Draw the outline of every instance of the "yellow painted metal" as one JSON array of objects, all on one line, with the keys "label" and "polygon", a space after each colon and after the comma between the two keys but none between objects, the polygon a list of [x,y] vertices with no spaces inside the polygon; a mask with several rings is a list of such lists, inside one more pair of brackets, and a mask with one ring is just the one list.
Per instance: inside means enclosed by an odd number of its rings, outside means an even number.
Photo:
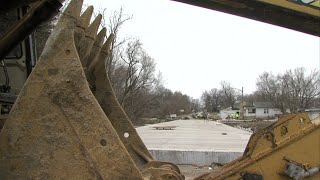
[{"label": "yellow painted metal", "polygon": [[[271,179],[275,180],[279,179],[291,179],[285,175],[286,165],[287,161],[290,160],[304,165],[306,169],[320,166],[320,125],[312,123],[306,113],[302,113],[297,115],[291,114],[282,118],[273,124],[252,135],[249,141],[243,156],[240,158],[222,167],[218,174],[206,174],[199,177],[196,179],[240,179],[246,174],[259,175],[265,179]],[[309,178],[310,179],[320,179],[320,173],[319,173]]]},{"label": "yellow painted metal", "polygon": [[265,3],[274,5],[288,9],[294,10],[295,11],[304,13],[319,17],[320,15],[320,5],[319,7],[320,0],[316,0],[311,2],[312,3],[304,3],[300,0],[258,0]]},{"label": "yellow painted metal", "polygon": [[320,1],[318,0],[251,0],[186,0],[173,0],[177,1],[218,11],[243,17],[267,23],[283,27],[302,32],[317,36],[320,36]]}]

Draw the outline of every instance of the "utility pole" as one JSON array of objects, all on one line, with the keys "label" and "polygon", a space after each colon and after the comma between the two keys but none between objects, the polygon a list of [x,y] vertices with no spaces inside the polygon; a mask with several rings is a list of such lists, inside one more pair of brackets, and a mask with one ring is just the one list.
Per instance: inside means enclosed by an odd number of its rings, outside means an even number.
[{"label": "utility pole", "polygon": [[243,100],[243,88],[242,86],[241,93],[242,93],[241,96],[241,100],[240,113],[240,119],[243,120],[244,120],[244,109],[243,105],[244,107]]}]

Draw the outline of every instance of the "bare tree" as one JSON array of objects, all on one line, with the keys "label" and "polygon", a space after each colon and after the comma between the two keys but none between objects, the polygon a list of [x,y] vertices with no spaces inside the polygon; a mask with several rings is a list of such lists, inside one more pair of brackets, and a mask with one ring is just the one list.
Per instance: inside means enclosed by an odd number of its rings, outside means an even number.
[{"label": "bare tree", "polygon": [[214,88],[210,90],[211,101],[212,105],[212,112],[218,112],[220,108],[221,104],[222,95],[222,91],[216,88]]},{"label": "bare tree", "polygon": [[316,100],[320,95],[320,88],[319,71],[314,70],[307,74],[305,68],[295,68],[297,69],[287,71],[283,74],[279,74],[275,76],[271,73],[264,72],[263,74],[259,76],[257,83],[258,90],[265,100],[269,101],[276,107],[280,109],[284,114],[286,108],[290,108],[291,112],[296,112],[300,109],[308,108],[314,105]]},{"label": "bare tree", "polygon": [[212,88],[211,90],[203,92],[201,98],[203,104],[205,108],[208,112],[218,112],[221,108],[225,108],[230,107],[234,108],[236,101],[240,96],[240,93],[236,90],[237,89],[232,87],[230,83],[225,81],[223,81],[219,84],[221,85],[221,89],[216,88]]},{"label": "bare tree", "polygon": [[254,102],[259,102],[264,101],[264,99],[261,94],[257,91],[256,91],[251,94],[247,94],[243,96],[244,104],[245,106],[252,105],[253,105]]},{"label": "bare tree", "polygon": [[155,63],[153,59],[143,50],[142,45],[138,39],[136,39],[127,43],[127,47],[125,51],[121,53],[120,57],[123,63],[122,68],[125,67],[125,77],[119,82],[121,87],[119,97],[119,101],[124,107],[124,102],[127,97],[135,93],[141,89],[147,89],[151,90],[157,82],[155,71]]},{"label": "bare tree", "polygon": [[221,87],[221,92],[223,93],[222,100],[222,105],[225,107],[234,107],[234,105],[236,101],[236,97],[240,95],[239,94],[235,89],[236,88],[233,88],[229,82],[223,81],[220,83]]},{"label": "bare tree", "polygon": [[271,102],[274,106],[278,108],[284,113],[285,113],[285,108],[287,105],[285,99],[286,101],[286,89],[284,89],[285,85],[285,83],[280,81],[280,77],[275,76],[271,73],[264,72],[263,74],[259,76],[257,83],[257,87],[259,92],[260,92],[264,99]]},{"label": "bare tree", "polygon": [[122,7],[120,10],[115,12],[107,19],[105,19],[107,11],[104,9],[99,10],[99,13],[103,15],[102,26],[106,26],[108,30],[108,33],[113,33],[115,36],[114,40],[111,45],[112,51],[109,59],[106,60],[107,67],[106,71],[110,79],[119,102],[125,110],[128,115],[133,122],[133,123],[137,123],[141,117],[152,116],[159,116],[163,117],[171,113],[177,113],[182,109],[189,113],[191,108],[190,101],[190,97],[177,92],[173,93],[169,90],[165,92],[162,83],[162,77],[160,72],[156,74],[156,65],[154,59],[147,53],[139,39],[129,38],[123,38],[121,35],[121,29],[125,23],[133,17],[131,16],[125,15]]},{"label": "bare tree", "polygon": [[200,104],[199,99],[190,98],[190,103],[191,107],[190,110],[194,112],[198,112],[200,109]]},{"label": "bare tree", "polygon": [[[178,115],[191,113],[192,110],[198,111],[199,109],[199,103],[197,100],[193,99],[186,95],[181,93],[182,92],[172,92],[172,91],[168,89],[163,87],[160,93],[160,98],[158,98],[158,104],[157,108],[159,112],[158,113],[159,117],[164,117],[170,114],[178,114]],[[183,112],[180,111],[183,110]]]},{"label": "bare tree", "polygon": [[112,33],[115,37],[111,45],[111,53],[106,61],[106,70],[114,90],[119,102],[125,110],[132,121],[136,121],[143,116],[154,106],[154,102],[159,96],[157,92],[157,88],[162,85],[162,80],[160,71],[158,74],[154,71],[156,66],[154,61],[142,47],[142,44],[139,39],[128,38],[121,36],[121,30],[126,22],[133,18],[131,16],[125,14],[123,8],[113,12],[109,17],[107,13],[107,9],[104,9],[97,10],[103,17],[101,24],[102,27],[107,27],[108,34]]},{"label": "bare tree", "polygon": [[202,93],[201,99],[204,104],[205,109],[209,112],[218,112],[219,109],[221,105],[221,101],[223,97],[222,91],[216,88],[211,89]]},{"label": "bare tree", "polygon": [[211,98],[210,93],[206,90],[202,93],[201,98],[201,100],[205,109],[209,112],[211,112],[212,106],[211,102]]},{"label": "bare tree", "polygon": [[[120,55],[122,47],[126,42],[128,38],[123,38],[121,39],[119,35],[121,29],[125,22],[129,21],[133,17],[129,15],[125,15],[122,6],[119,11],[117,11],[113,12],[113,13],[109,19],[108,23],[106,25],[107,20],[103,18],[104,25],[109,28],[108,29],[110,34],[114,34],[115,38],[113,40],[111,44],[111,52],[107,61],[107,70],[109,77],[112,82],[113,78],[112,73],[116,67],[117,63],[117,62],[120,58]],[[105,13],[105,10],[103,10],[103,13]],[[104,18],[107,16],[103,16]]]},{"label": "bare tree", "polygon": [[312,106],[316,100],[316,99],[320,94],[320,84],[319,71],[314,70],[312,71],[308,74],[306,74],[306,70],[303,68],[295,68],[297,69],[287,71],[284,76],[288,77],[288,85],[290,89],[288,93],[290,98],[291,110],[296,111],[299,109],[304,109]]},{"label": "bare tree", "polygon": [[111,49],[110,54],[106,60],[106,70],[110,80],[111,80],[111,84],[116,82],[116,80],[114,80],[115,76],[114,71],[121,66],[121,63],[120,54],[123,49],[123,47],[128,39],[129,38],[123,37],[121,37],[120,33],[123,26],[127,21],[131,20],[133,16],[125,14],[123,9],[122,6],[119,10],[115,11],[114,11],[110,14],[108,14],[107,8],[102,8],[98,9],[97,13],[94,13],[94,17],[100,14],[102,15],[102,19],[100,25],[101,28],[106,27],[107,29],[107,37],[111,34],[115,35],[111,44]]}]

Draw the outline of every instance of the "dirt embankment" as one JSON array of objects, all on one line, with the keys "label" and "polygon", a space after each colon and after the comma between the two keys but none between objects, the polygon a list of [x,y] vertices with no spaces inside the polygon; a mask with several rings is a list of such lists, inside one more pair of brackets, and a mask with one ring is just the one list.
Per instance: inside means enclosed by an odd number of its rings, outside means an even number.
[{"label": "dirt embankment", "polygon": [[253,132],[253,133],[256,132],[265,127],[268,126],[274,122],[275,121],[265,121],[261,120],[251,121],[238,121],[234,120],[236,121],[230,121],[220,122],[222,123],[230,126],[239,128],[247,130]]}]

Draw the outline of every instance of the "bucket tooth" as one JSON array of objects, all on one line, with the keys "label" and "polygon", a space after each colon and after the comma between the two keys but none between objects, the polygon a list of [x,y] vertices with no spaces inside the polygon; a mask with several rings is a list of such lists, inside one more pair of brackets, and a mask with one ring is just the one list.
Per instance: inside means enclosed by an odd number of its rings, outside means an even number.
[{"label": "bucket tooth", "polygon": [[102,50],[107,57],[110,53],[111,44],[115,37],[113,33],[111,33],[104,44],[103,44],[101,52]]},{"label": "bucket tooth", "polygon": [[135,129],[132,124],[130,120],[118,102],[109,79],[106,73],[105,62],[109,54],[110,50],[111,43],[113,39],[113,35],[111,35],[104,44],[100,53],[97,58],[97,61],[95,61],[89,66],[90,74],[88,80],[91,85],[95,87],[93,92],[97,100],[117,132],[122,142],[125,146],[131,157],[137,166],[141,168],[149,162],[153,160],[151,155]]},{"label": "bucket tooth", "polygon": [[94,44],[96,46],[100,47],[100,49],[104,41],[104,39],[106,35],[106,28],[102,28],[104,29],[101,29],[96,38],[96,40]]},{"label": "bucket tooth", "polygon": [[63,13],[62,17],[65,16],[69,16],[74,18],[78,18],[80,15],[83,2],[83,0],[71,0],[69,4]]},{"label": "bucket tooth", "polygon": [[[110,53],[111,44],[114,38],[114,34],[111,33],[108,37],[106,41],[102,46],[100,52],[96,58],[88,64],[88,71],[90,75],[88,76],[89,84],[95,86],[95,76],[98,75],[97,72],[102,72],[101,77],[102,76],[106,77],[106,73],[101,71],[106,68],[105,67],[105,62],[107,59]],[[92,80],[93,77],[93,82]],[[93,93],[95,93],[94,91]]]},{"label": "bucket tooth", "polygon": [[89,25],[90,21],[93,11],[93,6],[89,6],[83,13],[77,21],[77,25],[75,29],[74,36],[76,48],[77,48],[78,52],[81,52],[81,45],[80,41],[85,37],[85,30]]},{"label": "bucket tooth", "polygon": [[[76,46],[80,43],[78,43],[83,37],[84,39],[85,33],[85,29],[88,28],[93,12],[93,6],[89,6],[81,15],[78,19],[77,21],[77,25],[75,31],[75,42]],[[78,47],[77,48],[79,51]]]},{"label": "bucket tooth", "polygon": [[96,37],[96,34],[100,25],[100,23],[102,19],[102,15],[100,13],[89,26],[86,30],[85,32],[87,37],[89,37],[93,39],[94,41]]},{"label": "bucket tooth", "polygon": [[[106,35],[106,28],[103,28],[98,34],[96,38],[96,40],[93,46],[92,47],[90,52],[88,56],[84,57],[85,58],[86,58],[85,62],[87,62],[87,67],[92,63],[98,59],[96,58],[99,53],[100,53],[102,44],[104,40],[104,38]],[[88,72],[86,69],[85,74],[86,72],[86,77],[88,77]]]},{"label": "bucket tooth", "polygon": [[[84,74],[74,42],[74,23],[62,20],[53,31],[38,62],[21,91],[0,134],[0,179],[123,179],[142,179],[142,175],[137,168],[110,122],[91,92]],[[79,1],[71,1],[77,5]],[[65,20],[69,18],[65,16]]]},{"label": "bucket tooth", "polygon": [[89,6],[82,14],[80,17],[79,26],[85,29],[86,28],[89,26],[91,18],[93,13],[93,8],[94,10],[93,6]]},{"label": "bucket tooth", "polygon": [[89,56],[89,54],[94,43],[96,38],[96,34],[98,30],[102,17],[102,16],[100,13],[95,19],[89,26],[85,31],[85,37],[80,40],[79,43],[79,51],[78,49],[80,59],[83,66],[85,73],[86,71],[86,67],[88,58],[85,56]]}]

